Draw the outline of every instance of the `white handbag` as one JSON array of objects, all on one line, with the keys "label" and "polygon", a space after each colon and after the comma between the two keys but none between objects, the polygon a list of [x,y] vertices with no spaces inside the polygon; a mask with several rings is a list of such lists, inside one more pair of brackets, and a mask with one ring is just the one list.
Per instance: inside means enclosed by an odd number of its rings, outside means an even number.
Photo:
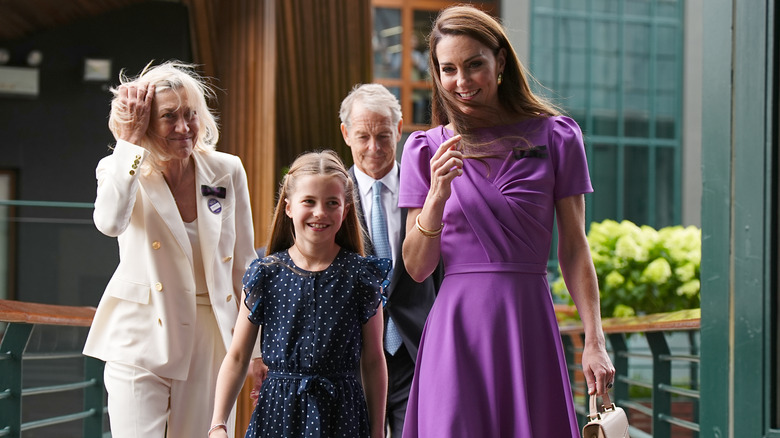
[{"label": "white handbag", "polygon": [[629,426],[628,420],[625,411],[621,408],[617,407],[611,402],[608,394],[604,394],[603,399],[604,404],[601,406],[601,410],[597,409],[596,404],[597,395],[590,395],[589,402],[590,413],[588,416],[588,423],[583,427],[582,434],[582,438],[629,438],[628,430]]}]

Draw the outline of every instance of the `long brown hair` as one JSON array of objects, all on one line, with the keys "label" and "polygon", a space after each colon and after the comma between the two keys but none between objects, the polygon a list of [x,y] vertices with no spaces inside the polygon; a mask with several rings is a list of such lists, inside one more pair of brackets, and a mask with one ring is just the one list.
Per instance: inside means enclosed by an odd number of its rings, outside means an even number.
[{"label": "long brown hair", "polygon": [[[528,77],[536,81],[525,69],[511,45],[501,24],[490,15],[472,6],[460,5],[443,9],[436,19],[428,39],[429,45],[429,69],[434,82],[432,105],[432,117],[433,125],[441,125],[452,124],[455,132],[464,136],[466,140],[470,139],[470,130],[473,126],[500,119],[501,111],[506,111],[513,117],[545,117],[560,114],[560,110],[542,97],[534,94],[529,85]],[[477,118],[465,114],[459,110],[455,98],[443,90],[436,48],[443,37],[455,35],[467,36],[485,45],[497,56],[501,49],[506,50],[506,61],[502,81],[498,88],[499,108],[490,108],[486,117]]]},{"label": "long brown hair", "polygon": [[290,198],[296,189],[296,183],[300,177],[313,175],[320,176],[335,176],[343,183],[345,196],[345,205],[348,209],[343,223],[335,237],[337,245],[364,256],[364,246],[362,234],[362,229],[355,206],[355,186],[337,152],[330,150],[325,150],[305,153],[296,158],[280,185],[277,204],[275,209],[270,236],[266,249],[266,255],[290,248],[295,243],[295,233],[292,219],[288,217],[285,211],[286,199]]}]

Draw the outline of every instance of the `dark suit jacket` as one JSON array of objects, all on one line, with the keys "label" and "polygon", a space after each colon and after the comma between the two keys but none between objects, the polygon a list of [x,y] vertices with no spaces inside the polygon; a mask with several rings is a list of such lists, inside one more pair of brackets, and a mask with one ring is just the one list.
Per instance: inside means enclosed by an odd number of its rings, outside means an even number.
[{"label": "dark suit jacket", "polygon": [[[392,317],[402,337],[405,346],[414,362],[417,354],[422,331],[428,314],[432,306],[443,275],[441,264],[433,274],[420,283],[411,278],[405,268],[401,252],[401,248],[406,232],[405,228],[406,224],[407,208],[401,208],[399,213],[401,217],[401,240],[396,251],[394,268],[390,284],[386,292],[387,302],[384,309],[385,323],[388,315]],[[368,230],[359,195],[356,200],[357,211],[364,230]],[[374,255],[374,249],[367,232],[365,245],[366,254]],[[354,168],[350,168],[349,173],[357,187],[358,183],[354,173]]]}]

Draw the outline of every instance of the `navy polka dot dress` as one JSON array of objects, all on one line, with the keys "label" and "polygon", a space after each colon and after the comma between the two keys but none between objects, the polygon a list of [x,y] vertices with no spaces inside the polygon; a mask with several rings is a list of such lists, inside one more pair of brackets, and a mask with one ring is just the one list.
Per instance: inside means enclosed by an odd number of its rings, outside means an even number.
[{"label": "navy polka dot dress", "polygon": [[263,437],[369,437],[368,413],[360,378],[359,366],[362,344],[362,326],[376,313],[381,301],[381,287],[385,282],[391,266],[391,260],[360,256],[342,248],[330,266],[323,271],[311,272],[298,268],[285,250],[254,261],[243,278],[250,321],[262,326],[262,350],[264,361],[269,368],[268,378],[263,382],[256,407],[246,434],[246,438]]}]

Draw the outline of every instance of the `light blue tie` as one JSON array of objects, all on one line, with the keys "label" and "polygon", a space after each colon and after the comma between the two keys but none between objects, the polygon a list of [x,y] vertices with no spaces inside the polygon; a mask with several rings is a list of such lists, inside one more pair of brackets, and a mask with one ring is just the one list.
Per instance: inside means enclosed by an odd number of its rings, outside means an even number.
[{"label": "light blue tie", "polygon": [[[382,207],[381,198],[381,193],[383,186],[382,181],[376,181],[373,185],[372,189],[373,193],[373,200],[371,216],[372,240],[375,254],[381,258],[387,258],[392,260],[392,254],[388,236],[386,216]],[[385,335],[385,348],[391,355],[395,354],[400,347],[402,340],[393,320],[388,315],[388,320]]]}]

